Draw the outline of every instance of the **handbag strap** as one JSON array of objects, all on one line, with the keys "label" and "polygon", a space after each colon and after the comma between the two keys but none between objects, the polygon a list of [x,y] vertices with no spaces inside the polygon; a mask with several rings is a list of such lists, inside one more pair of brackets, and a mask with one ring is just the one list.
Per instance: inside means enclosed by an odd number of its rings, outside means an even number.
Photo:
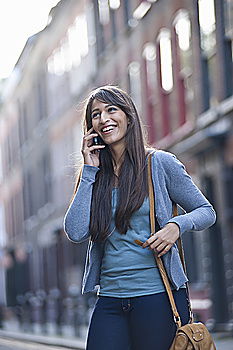
[{"label": "handbag strap", "polygon": [[[155,259],[161,275],[166,291],[168,295],[172,310],[174,318],[174,320],[178,328],[182,327],[181,326],[181,320],[175,302],[171,289],[167,274],[163,264],[162,259],[158,257],[156,253],[154,252]],[[155,209],[154,202],[154,194],[152,180],[151,164],[151,160],[152,154],[155,152],[151,152],[149,155],[148,160],[148,186],[149,192],[150,212],[150,216],[151,234],[152,236],[155,232],[155,216],[154,207]]]},{"label": "handbag strap", "polygon": [[[184,270],[187,276],[187,271],[185,262],[184,251],[182,241],[180,237],[179,237],[177,241],[178,249],[181,260],[183,267]],[[173,217],[176,216],[178,216],[178,208],[176,204],[174,202],[173,207]]]},{"label": "handbag strap", "polygon": [[[187,276],[187,271],[185,262],[184,251],[182,241],[180,237],[179,237],[177,241],[178,249],[180,257],[183,267],[185,273]],[[187,302],[188,301],[189,312],[190,318],[189,323],[193,323],[194,321],[194,316],[192,310],[190,299],[190,295],[188,282],[186,282]],[[176,215],[172,215],[174,216],[178,215],[177,213]],[[174,206],[177,208],[177,205]],[[178,214],[178,209],[177,212]]]}]

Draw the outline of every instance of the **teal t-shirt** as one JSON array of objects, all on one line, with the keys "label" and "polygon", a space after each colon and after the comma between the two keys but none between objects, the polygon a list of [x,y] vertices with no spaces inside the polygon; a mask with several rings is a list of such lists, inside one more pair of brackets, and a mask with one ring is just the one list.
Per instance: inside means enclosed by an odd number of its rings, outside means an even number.
[{"label": "teal t-shirt", "polygon": [[[102,296],[121,297],[132,297],[152,294],[166,291],[165,289],[158,269],[152,251],[148,249],[144,249],[133,241],[139,239],[144,242],[150,237],[149,200],[147,196],[142,205],[132,216],[130,221],[132,229],[129,229],[126,234],[121,234],[115,229],[106,240],[104,249],[104,253],[102,261],[100,279],[100,287],[98,295]],[[116,208],[118,191],[115,187],[112,192],[112,227],[114,227],[114,216]]]}]

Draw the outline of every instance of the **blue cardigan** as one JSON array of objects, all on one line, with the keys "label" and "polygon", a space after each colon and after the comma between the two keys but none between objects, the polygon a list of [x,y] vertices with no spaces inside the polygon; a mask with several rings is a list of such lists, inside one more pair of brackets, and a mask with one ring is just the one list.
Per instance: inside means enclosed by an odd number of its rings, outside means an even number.
[{"label": "blue cardigan", "polygon": [[[191,178],[187,173],[183,164],[171,153],[159,150],[152,155],[152,175],[155,197],[155,210],[158,223],[161,228],[170,222],[174,222],[179,226],[181,235],[187,231],[198,231],[203,230],[213,225],[216,219],[216,214],[212,206],[209,202],[193,182]],[[99,168],[94,166],[84,165],[82,171],[81,179],[78,190],[65,215],[64,220],[64,229],[69,239],[74,242],[79,243],[89,239],[84,273],[82,285],[82,293],[93,291],[99,286],[100,271],[103,253],[103,247],[104,243],[97,242],[93,243],[90,239],[89,227],[90,217],[90,210],[93,184]],[[188,280],[183,270],[176,244],[171,248],[162,258],[171,283],[177,290]],[[182,215],[172,217],[173,211],[172,202],[176,203],[186,212]]]}]

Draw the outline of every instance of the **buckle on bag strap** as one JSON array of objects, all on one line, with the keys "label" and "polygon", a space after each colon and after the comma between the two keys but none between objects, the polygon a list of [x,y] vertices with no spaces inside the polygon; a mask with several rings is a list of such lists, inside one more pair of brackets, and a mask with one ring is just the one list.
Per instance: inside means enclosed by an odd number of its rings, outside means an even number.
[{"label": "buckle on bag strap", "polygon": [[174,321],[176,324],[178,329],[179,328],[181,327],[181,319],[179,315],[174,315],[173,318],[174,316]]}]

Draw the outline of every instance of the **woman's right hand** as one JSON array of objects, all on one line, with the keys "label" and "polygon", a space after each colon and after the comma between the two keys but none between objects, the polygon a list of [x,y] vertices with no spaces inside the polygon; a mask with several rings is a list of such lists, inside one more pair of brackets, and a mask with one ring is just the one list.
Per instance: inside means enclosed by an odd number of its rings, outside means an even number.
[{"label": "woman's right hand", "polygon": [[92,166],[99,167],[99,154],[100,154],[99,150],[104,148],[106,146],[104,145],[93,145],[93,138],[99,135],[97,133],[93,133],[93,127],[84,135],[83,139],[82,150],[81,150],[84,160],[84,164],[90,165]]}]

